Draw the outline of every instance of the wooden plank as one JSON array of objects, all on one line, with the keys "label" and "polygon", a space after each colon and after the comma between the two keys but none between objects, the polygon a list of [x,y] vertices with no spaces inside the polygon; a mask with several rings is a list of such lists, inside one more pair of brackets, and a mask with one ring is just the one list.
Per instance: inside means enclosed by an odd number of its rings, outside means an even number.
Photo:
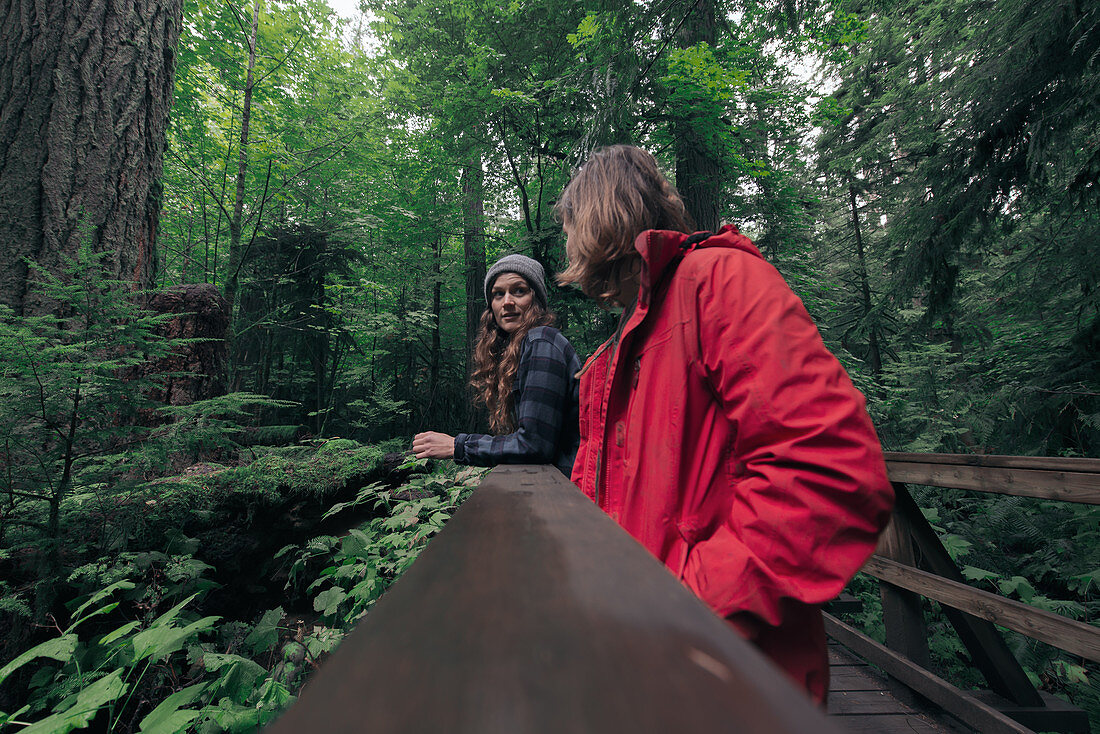
[{"label": "wooden plank", "polygon": [[[955,629],[975,664],[993,690],[1018,704],[1028,706],[1042,706],[1042,700],[1017,659],[1008,648],[997,628],[992,623],[945,605],[943,612]],[[895,512],[902,514],[908,519],[909,527],[924,569],[942,577],[962,583],[962,575],[904,485],[895,483]]]},{"label": "wooden plank", "polygon": [[948,731],[912,715],[896,715],[862,716],[855,716],[842,718],[843,729],[850,734],[943,734]]},{"label": "wooden plank", "polygon": [[848,691],[830,692],[827,704],[829,715],[852,715],[913,713],[912,709],[901,702],[889,693],[880,689],[870,691]]},{"label": "wooden plank", "polygon": [[1038,708],[1017,706],[990,691],[978,691],[973,693],[977,699],[992,706],[1027,726],[1038,731],[1055,731],[1070,734],[1087,734],[1091,731],[1087,712],[1049,693],[1041,692],[1045,705]]},{"label": "wooden plank", "polygon": [[872,556],[861,570],[881,580],[981,618],[1093,661],[1100,662],[1100,628],[1077,621],[955,581],[948,580],[879,556]]},{"label": "wooden plank", "polygon": [[963,691],[830,615],[825,614],[826,632],[864,658],[960,720],[983,734],[1035,734],[1032,730]]},{"label": "wooden plank", "polygon": [[853,665],[858,666],[862,666],[866,664],[847,653],[842,645],[837,644],[828,646],[828,661],[831,669],[837,666]]},{"label": "wooden plank", "polygon": [[1100,474],[1091,473],[941,464],[925,462],[912,462],[892,461],[887,464],[889,478],[894,482],[960,489],[1016,496],[1034,497],[1043,499],[1090,504],[1100,504]]},{"label": "wooden plank", "polygon": [[863,608],[863,601],[848,592],[842,592],[838,596],[825,604],[825,608],[831,613],[836,614],[852,614],[859,613]]},{"label": "wooden plank", "polygon": [[862,691],[873,691],[888,690],[886,683],[882,680],[870,674],[868,666],[864,664],[857,666],[845,666],[830,668],[830,696],[837,692]]},{"label": "wooden plank", "polygon": [[736,731],[752,733],[840,732],[784,675],[678,582],[676,578],[552,467],[509,466],[495,468],[400,580],[383,597],[312,678],[299,699],[269,730],[275,734],[298,732],[352,733],[369,728],[373,734],[446,732],[457,734],[643,733]]},{"label": "wooden plank", "polygon": [[1047,470],[1065,472],[1100,473],[1100,458],[991,455],[919,453],[900,452],[884,452],[888,467],[892,462],[907,462],[1000,468]]}]

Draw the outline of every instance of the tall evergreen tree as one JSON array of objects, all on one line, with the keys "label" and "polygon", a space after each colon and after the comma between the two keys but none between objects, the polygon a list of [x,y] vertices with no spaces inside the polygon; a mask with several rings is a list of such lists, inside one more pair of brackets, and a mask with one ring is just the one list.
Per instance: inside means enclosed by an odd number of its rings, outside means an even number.
[{"label": "tall evergreen tree", "polygon": [[27,259],[52,272],[59,272],[66,257],[74,256],[82,241],[88,241],[96,252],[108,253],[103,262],[109,276],[144,288],[153,282],[156,260],[154,251],[160,208],[162,162],[181,23],[181,0],[142,0],[126,3],[115,0],[84,0],[46,4],[16,0],[0,7],[0,151],[0,277],[0,301],[25,314],[51,308],[29,292]]}]

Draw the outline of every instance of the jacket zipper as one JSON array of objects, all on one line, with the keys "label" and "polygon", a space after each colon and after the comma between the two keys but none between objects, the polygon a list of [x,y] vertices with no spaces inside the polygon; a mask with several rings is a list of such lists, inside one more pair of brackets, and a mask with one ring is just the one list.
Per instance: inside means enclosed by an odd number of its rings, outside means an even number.
[{"label": "jacket zipper", "polygon": [[600,483],[602,472],[602,447],[601,445],[597,452],[596,463],[595,490],[595,501],[598,508],[600,505]]},{"label": "jacket zipper", "polygon": [[[636,302],[632,307],[624,311],[619,327],[610,343],[612,350],[607,373],[605,377],[602,424],[602,433],[596,459],[595,496],[597,506],[600,507],[600,500],[602,493],[602,483],[606,476],[603,465],[603,450],[607,437],[607,427],[606,420],[608,412],[608,403],[611,397],[610,385],[613,380],[615,374],[618,351],[621,343],[621,338],[626,324],[636,307]],[[605,342],[604,349],[609,345]]]}]

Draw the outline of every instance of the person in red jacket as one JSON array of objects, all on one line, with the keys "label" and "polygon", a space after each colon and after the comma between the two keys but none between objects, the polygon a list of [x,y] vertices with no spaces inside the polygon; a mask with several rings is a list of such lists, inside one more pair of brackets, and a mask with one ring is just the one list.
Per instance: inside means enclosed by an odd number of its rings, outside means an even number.
[{"label": "person in red jacket", "polygon": [[880,447],[861,395],[823,341],[801,302],[750,241],[729,225],[716,234],[692,232],[683,203],[650,154],[629,145],[597,150],[566,187],[555,209],[567,236],[568,266],[558,277],[606,305],[624,308],[617,333],[594,353],[580,371],[580,446],[571,477],[576,485],[651,552],[692,591],[774,661],[820,703],[828,690],[828,664],[820,605],[835,597],[871,554],[894,502]]}]

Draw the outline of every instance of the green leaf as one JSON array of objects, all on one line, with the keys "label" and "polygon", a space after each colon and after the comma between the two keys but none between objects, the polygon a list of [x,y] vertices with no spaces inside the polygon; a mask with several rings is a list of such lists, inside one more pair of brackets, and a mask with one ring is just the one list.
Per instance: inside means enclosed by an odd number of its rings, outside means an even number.
[{"label": "green leaf", "polygon": [[341,588],[333,587],[319,594],[314,600],[314,610],[326,616],[330,616],[336,613],[339,606],[348,595]]},{"label": "green leaf", "polygon": [[247,637],[245,643],[254,654],[258,654],[272,648],[278,642],[278,625],[286,614],[281,606],[266,612]]},{"label": "green leaf", "polygon": [[279,558],[288,553],[298,549],[298,546],[294,544],[290,544],[282,547],[274,554],[273,558]]},{"label": "green leaf", "polygon": [[295,698],[283,684],[273,679],[267,679],[260,688],[257,705],[271,710],[280,711],[290,704]]},{"label": "green leaf", "polygon": [[1069,588],[1085,596],[1091,589],[1100,588],[1100,567],[1089,572],[1070,577]]},{"label": "green leaf", "polygon": [[75,651],[78,640],[77,635],[67,634],[60,637],[51,639],[33,647],[20,655],[0,669],[0,682],[2,682],[16,670],[32,660],[42,657],[46,657],[65,663],[71,659]]},{"label": "green leaf", "polygon": [[1086,668],[1063,660],[1059,660],[1054,662],[1054,667],[1058,674],[1067,680],[1068,682],[1083,685],[1088,685],[1089,681]]},{"label": "green leaf", "polygon": [[137,621],[133,621],[123,625],[101,638],[99,642],[102,645],[109,645],[118,639],[128,634],[141,624]]},{"label": "green leaf", "polygon": [[948,553],[954,561],[958,562],[962,557],[966,556],[972,547],[972,543],[958,535],[952,534],[942,535],[940,539]]},{"label": "green leaf", "polygon": [[252,695],[261,679],[267,675],[267,671],[257,663],[241,656],[230,654],[204,653],[203,664],[207,671],[219,673],[219,678],[213,683],[219,695],[225,695],[237,703],[245,703]]},{"label": "green leaf", "polygon": [[139,734],[171,734],[185,730],[192,721],[200,715],[200,711],[179,709],[194,702],[199,697],[206,686],[205,682],[187,687],[168,696],[139,723]]},{"label": "green leaf", "polygon": [[196,598],[200,594],[196,593],[183,600],[154,620],[150,626],[155,627],[174,620],[186,605]]},{"label": "green leaf", "polygon": [[73,729],[86,727],[94,718],[102,707],[122,696],[129,687],[122,680],[122,669],[116,669],[106,676],[101,678],[79,692],[71,706],[44,719],[35,723],[23,730],[26,734],[66,734]]},{"label": "green leaf", "polygon": [[1029,583],[1027,579],[1021,576],[1014,576],[1009,579],[999,581],[998,585],[1002,593],[1006,595],[1017,594],[1022,601],[1027,602],[1031,600],[1035,595],[1035,588]]},{"label": "green leaf", "polygon": [[217,616],[207,616],[182,628],[171,626],[154,626],[136,635],[133,641],[136,661],[149,657],[156,659],[161,659],[182,648],[186,641],[201,632],[209,629],[221,618]]},{"label": "green leaf", "polygon": [[[74,627],[88,617],[81,618],[81,614],[89,607],[108,597],[117,590],[130,590],[135,588],[137,584],[128,580],[124,579],[115,582],[99,590],[80,606],[76,610],[73,614],[73,623],[67,631],[71,631]],[[89,617],[101,613],[102,609],[87,616]]]},{"label": "green leaf", "polygon": [[971,581],[975,581],[993,579],[999,579],[1000,575],[996,573],[972,566],[967,565],[962,567],[961,571],[964,577]]},{"label": "green leaf", "polygon": [[217,706],[207,706],[201,712],[208,716],[220,727],[220,731],[235,732],[243,732],[254,731],[260,723],[260,712],[253,707],[238,704],[227,698],[222,698]]},{"label": "green leaf", "polygon": [[30,710],[30,705],[26,705],[11,714],[7,714],[3,712],[0,712],[0,726],[8,725],[19,720],[21,716]]}]

